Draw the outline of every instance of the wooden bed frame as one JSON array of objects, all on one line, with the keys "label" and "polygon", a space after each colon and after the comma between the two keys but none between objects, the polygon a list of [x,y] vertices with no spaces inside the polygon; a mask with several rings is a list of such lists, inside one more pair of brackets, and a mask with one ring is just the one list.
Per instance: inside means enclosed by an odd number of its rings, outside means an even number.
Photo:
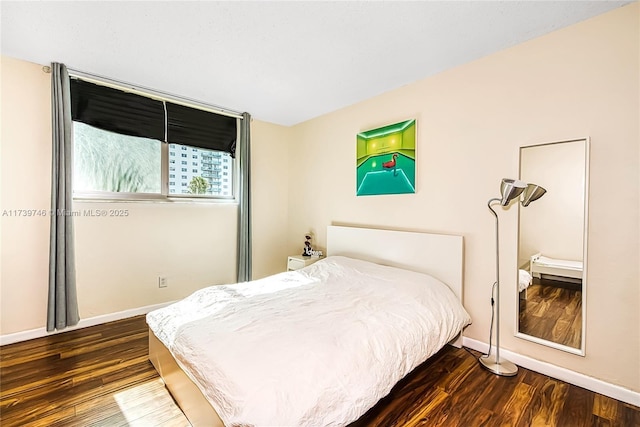
[{"label": "wooden bed frame", "polygon": [[[448,284],[461,301],[463,296],[463,240],[462,236],[339,226],[328,226],[327,231],[327,256],[341,255],[429,274]],[[160,375],[168,389],[190,422],[195,427],[221,427],[225,425],[198,387],[180,367],[169,351],[149,329],[149,359]],[[459,347],[461,343],[461,336],[450,343]]]}]

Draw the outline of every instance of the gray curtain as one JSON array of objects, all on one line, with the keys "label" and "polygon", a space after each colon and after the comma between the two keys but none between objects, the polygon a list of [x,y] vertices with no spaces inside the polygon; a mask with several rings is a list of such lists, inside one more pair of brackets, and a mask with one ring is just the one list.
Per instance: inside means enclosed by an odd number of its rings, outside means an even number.
[{"label": "gray curtain", "polygon": [[252,277],[251,218],[250,187],[250,128],[251,116],[247,113],[243,113],[243,118],[241,121],[239,141],[237,149],[239,157],[240,168],[239,179],[239,205],[238,236],[238,258],[237,278],[238,282],[250,281]]},{"label": "gray curtain", "polygon": [[47,324],[47,331],[64,328],[75,325],[79,322],[76,285],[73,218],[72,211],[72,170],[73,166],[72,147],[72,124],[69,76],[64,64],[52,63],[52,141],[53,145],[52,160],[51,222],[50,235],[49,284]]}]

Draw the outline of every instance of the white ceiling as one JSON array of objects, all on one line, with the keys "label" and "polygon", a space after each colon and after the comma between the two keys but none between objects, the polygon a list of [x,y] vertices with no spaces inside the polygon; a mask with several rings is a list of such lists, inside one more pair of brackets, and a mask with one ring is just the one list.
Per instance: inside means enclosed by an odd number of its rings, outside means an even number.
[{"label": "white ceiling", "polygon": [[240,111],[247,111],[260,120],[286,125],[292,125],[341,108],[624,5],[631,1],[361,1],[317,2],[235,1],[157,2],[153,1],[27,2],[1,1],[1,46],[3,55],[43,64],[60,61],[73,69],[99,75]]}]

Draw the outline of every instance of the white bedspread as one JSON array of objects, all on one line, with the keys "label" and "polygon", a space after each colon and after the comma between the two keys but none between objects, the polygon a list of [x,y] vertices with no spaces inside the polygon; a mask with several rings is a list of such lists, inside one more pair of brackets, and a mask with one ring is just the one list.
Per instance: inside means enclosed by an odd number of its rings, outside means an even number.
[{"label": "white bedspread", "polygon": [[519,292],[521,292],[526,289],[530,286],[532,282],[532,278],[531,274],[527,271],[522,269],[519,269]]},{"label": "white bedspread", "polygon": [[146,322],[204,394],[227,426],[251,425],[260,426],[332,426],[345,425],[357,419],[389,392],[399,380],[456,336],[470,321],[470,317],[449,287],[430,276],[343,257],[329,257],[301,270],[284,273],[251,282],[205,288],[179,302],[148,314]]}]

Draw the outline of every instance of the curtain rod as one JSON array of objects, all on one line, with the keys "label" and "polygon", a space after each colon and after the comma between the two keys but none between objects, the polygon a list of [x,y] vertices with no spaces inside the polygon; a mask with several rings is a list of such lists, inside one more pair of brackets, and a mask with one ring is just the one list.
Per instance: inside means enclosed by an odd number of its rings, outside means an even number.
[{"label": "curtain rod", "polygon": [[[242,113],[240,112],[214,105],[205,103],[192,99],[175,95],[168,93],[128,83],[98,75],[69,68],[67,68],[69,75],[86,80],[91,80],[96,83],[103,84],[117,88],[125,88],[131,91],[136,92],[142,95],[149,95],[167,101],[173,101],[188,106],[201,108],[215,113],[240,119],[244,119]],[[49,66],[44,66],[43,71],[49,73],[51,70]]]}]

